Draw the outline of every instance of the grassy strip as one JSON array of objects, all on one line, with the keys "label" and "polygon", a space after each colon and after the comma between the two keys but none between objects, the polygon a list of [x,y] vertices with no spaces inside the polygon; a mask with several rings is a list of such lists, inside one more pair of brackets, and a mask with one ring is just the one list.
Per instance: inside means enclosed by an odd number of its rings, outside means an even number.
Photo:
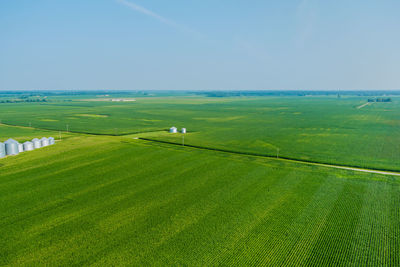
[{"label": "grassy strip", "polygon": [[24,126],[18,125],[2,122],[0,125],[3,125],[15,127],[20,127],[34,129],[48,131],[56,131],[60,132],[69,133],[83,134],[97,136],[123,136],[135,134],[148,133],[162,131],[166,131],[169,129],[159,129],[148,131],[138,131],[126,133],[117,134],[105,133],[97,133],[91,132],[79,131],[69,130],[69,131],[57,129],[43,128]]}]

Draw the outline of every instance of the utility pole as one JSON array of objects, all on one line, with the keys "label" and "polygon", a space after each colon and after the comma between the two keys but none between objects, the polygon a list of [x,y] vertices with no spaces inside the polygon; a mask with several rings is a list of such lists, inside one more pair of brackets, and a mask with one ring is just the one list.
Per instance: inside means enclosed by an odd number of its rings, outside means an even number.
[{"label": "utility pole", "polygon": [[183,133],[182,140],[182,144],[184,147],[184,135]]},{"label": "utility pole", "polygon": [[61,142],[61,131],[59,131],[59,139]]}]

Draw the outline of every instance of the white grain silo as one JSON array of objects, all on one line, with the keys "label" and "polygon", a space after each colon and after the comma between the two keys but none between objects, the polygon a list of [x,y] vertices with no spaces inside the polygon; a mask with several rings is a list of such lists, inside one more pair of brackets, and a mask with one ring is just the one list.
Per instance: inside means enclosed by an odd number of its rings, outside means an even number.
[{"label": "white grain silo", "polygon": [[24,142],[23,145],[24,151],[30,151],[34,150],[34,144],[32,142],[28,141]]},{"label": "white grain silo", "polygon": [[41,141],[39,139],[35,138],[32,140],[33,146],[34,144],[34,149],[41,148]]},{"label": "white grain silo", "polygon": [[177,128],[175,127],[171,127],[169,131],[171,133],[177,133]]},{"label": "white grain silo", "polygon": [[4,157],[6,156],[6,152],[5,145],[4,143],[0,142],[0,158]]},{"label": "white grain silo", "polygon": [[48,138],[44,137],[40,139],[40,140],[42,147],[49,146],[49,142]]},{"label": "white grain silo", "polygon": [[186,132],[186,128],[182,128],[181,131],[181,133],[185,134]]},{"label": "white grain silo", "polygon": [[12,139],[10,139],[5,142],[4,141],[6,153],[8,155],[15,155],[19,154],[18,146],[18,142]]},{"label": "white grain silo", "polygon": [[50,146],[51,145],[55,144],[55,139],[53,137],[49,137],[48,139],[49,141]]},{"label": "white grain silo", "polygon": [[23,144],[19,143],[18,144],[18,149],[19,153],[24,152],[24,149]]}]

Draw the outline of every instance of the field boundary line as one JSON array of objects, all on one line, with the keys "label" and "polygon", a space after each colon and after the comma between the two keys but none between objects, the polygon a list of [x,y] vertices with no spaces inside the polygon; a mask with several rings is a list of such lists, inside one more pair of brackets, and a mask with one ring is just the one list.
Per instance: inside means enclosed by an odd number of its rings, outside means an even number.
[{"label": "field boundary line", "polygon": [[213,151],[221,152],[239,155],[259,157],[288,162],[305,164],[315,166],[325,167],[332,168],[354,171],[369,173],[373,173],[378,174],[396,176],[400,176],[400,172],[392,170],[380,169],[376,169],[364,168],[356,166],[335,164],[328,163],[322,162],[305,160],[293,158],[282,156],[277,157],[275,156],[251,152],[243,152],[225,149],[213,148],[186,144],[184,145],[177,143],[147,138],[142,137],[138,137],[137,139],[151,142],[160,143],[178,146],[183,147],[188,147],[198,149]]}]

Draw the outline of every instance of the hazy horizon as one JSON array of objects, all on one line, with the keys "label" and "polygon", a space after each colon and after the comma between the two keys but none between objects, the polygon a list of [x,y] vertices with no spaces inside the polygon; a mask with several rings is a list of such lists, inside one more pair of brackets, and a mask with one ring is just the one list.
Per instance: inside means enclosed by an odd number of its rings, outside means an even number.
[{"label": "hazy horizon", "polygon": [[210,90],[186,90],[184,89],[180,90],[158,89],[160,90],[152,89],[142,89],[144,90],[136,89],[138,90],[132,89],[30,89],[0,89],[0,92],[50,92],[88,92],[118,93],[120,92],[123,93],[152,92],[156,93],[160,92],[183,93],[193,93],[202,92],[206,93],[211,92],[272,92],[282,92],[286,93],[295,92],[301,92],[305,93],[309,92],[312,93],[319,92],[323,93],[324,92],[333,94],[348,93],[361,93],[363,92],[368,93],[372,93],[377,92],[378,94],[391,93],[400,93],[400,89],[392,89],[388,90],[376,89],[370,89],[362,90],[364,89],[356,90],[358,89],[350,90],[326,90],[322,89],[308,90],[300,90],[302,89],[293,90],[289,89],[287,90],[281,89],[283,90],[269,89],[265,90],[261,89],[257,90],[248,89],[228,90],[230,89]]},{"label": "hazy horizon", "polygon": [[392,0],[377,1],[324,1],[310,0],[272,1],[210,1],[190,1],[122,0],[54,1],[44,0],[32,1],[23,0],[0,2],[0,91],[35,91],[39,90],[74,91],[110,90],[123,91],[255,91],[259,90],[268,91],[395,91],[400,90],[400,80],[397,73],[400,68],[399,34],[400,20],[398,13],[400,2]]}]

